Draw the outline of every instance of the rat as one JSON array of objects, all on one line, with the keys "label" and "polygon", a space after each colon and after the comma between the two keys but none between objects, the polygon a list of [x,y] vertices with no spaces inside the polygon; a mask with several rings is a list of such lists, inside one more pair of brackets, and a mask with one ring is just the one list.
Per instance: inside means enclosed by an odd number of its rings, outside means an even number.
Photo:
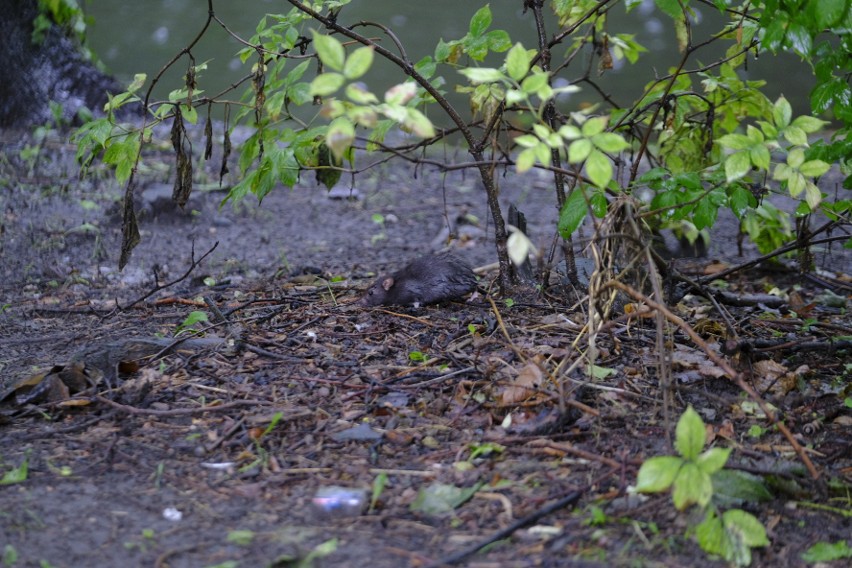
[{"label": "rat", "polygon": [[423,256],[413,261],[397,272],[381,275],[367,290],[358,303],[363,306],[394,305],[418,307],[422,305],[436,303],[457,298],[475,290],[477,283],[477,279],[470,266],[456,256],[445,252],[440,254]]}]

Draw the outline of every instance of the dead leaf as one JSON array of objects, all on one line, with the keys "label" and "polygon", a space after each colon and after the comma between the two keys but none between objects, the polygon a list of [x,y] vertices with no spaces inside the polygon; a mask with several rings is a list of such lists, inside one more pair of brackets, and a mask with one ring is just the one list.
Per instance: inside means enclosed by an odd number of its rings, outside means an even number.
[{"label": "dead leaf", "polygon": [[529,399],[535,395],[542,383],[544,375],[539,365],[531,359],[520,371],[510,384],[501,388],[500,399],[502,406],[507,406],[519,403]]}]

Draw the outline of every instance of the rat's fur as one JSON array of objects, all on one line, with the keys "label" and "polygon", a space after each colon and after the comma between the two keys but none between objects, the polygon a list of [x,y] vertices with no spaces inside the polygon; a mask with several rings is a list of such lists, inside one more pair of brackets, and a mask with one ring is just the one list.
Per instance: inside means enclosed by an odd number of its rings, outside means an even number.
[{"label": "rat's fur", "polygon": [[457,298],[475,290],[477,283],[477,279],[471,268],[459,258],[447,253],[427,255],[413,261],[397,272],[382,275],[369,287],[359,303],[364,306],[392,305],[417,306],[436,303]]}]

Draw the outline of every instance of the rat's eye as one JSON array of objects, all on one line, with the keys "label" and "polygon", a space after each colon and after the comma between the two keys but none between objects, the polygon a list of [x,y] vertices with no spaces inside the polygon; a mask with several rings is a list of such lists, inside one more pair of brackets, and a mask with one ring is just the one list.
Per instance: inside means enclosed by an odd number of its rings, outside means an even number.
[{"label": "rat's eye", "polygon": [[368,290],[368,295],[372,296],[374,294],[374,290],[373,289],[369,289],[371,290]]}]

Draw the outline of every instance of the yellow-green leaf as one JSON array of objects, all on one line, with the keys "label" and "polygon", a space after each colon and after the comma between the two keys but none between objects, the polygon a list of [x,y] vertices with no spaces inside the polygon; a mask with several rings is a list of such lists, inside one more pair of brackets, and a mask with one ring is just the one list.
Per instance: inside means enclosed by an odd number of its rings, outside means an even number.
[{"label": "yellow-green leaf", "polygon": [[598,187],[603,188],[608,185],[612,178],[612,164],[607,156],[598,150],[594,150],[590,153],[586,163],[586,172],[592,182]]},{"label": "yellow-green leaf", "polygon": [[702,471],[710,475],[722,469],[727,461],[731,452],[731,448],[712,448],[699,456],[698,463]]},{"label": "yellow-green leaf", "polygon": [[326,144],[338,161],[342,160],[346,152],[350,147],[355,137],[354,126],[346,117],[338,117],[330,123],[326,135]]},{"label": "yellow-green leaf", "polygon": [[589,138],[604,131],[608,121],[607,117],[599,116],[601,117],[594,117],[590,118],[584,122],[581,129],[584,136]]},{"label": "yellow-green leaf", "polygon": [[345,78],[340,73],[323,73],[314,78],[310,85],[309,92],[311,96],[327,96],[336,92],[345,82]]},{"label": "yellow-green leaf", "polygon": [[371,46],[364,46],[353,51],[346,60],[343,69],[343,73],[346,78],[351,80],[359,78],[367,72],[372,65],[374,54],[374,48]]},{"label": "yellow-green leaf", "polygon": [[696,411],[690,405],[679,420],[676,429],[675,447],[678,452],[682,456],[688,460],[695,460],[703,448],[705,441],[705,431],[703,422]]},{"label": "yellow-green leaf", "polygon": [[516,81],[520,81],[525,76],[529,69],[530,59],[526,49],[520,43],[516,43],[508,52],[506,58],[506,68],[510,77]]},{"label": "yellow-green leaf", "polygon": [[809,181],[805,183],[805,195],[806,201],[810,207],[812,211],[816,210],[822,200],[822,193],[816,185]]},{"label": "yellow-green leaf", "polygon": [[680,470],[674,482],[674,489],[672,495],[673,501],[677,510],[682,510],[692,504],[697,504],[702,507],[708,504],[712,496],[713,491],[711,478],[698,467],[698,465],[692,462],[686,462]]},{"label": "yellow-green leaf", "polygon": [[592,150],[593,146],[590,140],[586,138],[581,138],[576,140],[569,145],[568,151],[569,163],[579,163],[583,161],[588,157]]},{"label": "yellow-green leaf", "polygon": [[608,132],[603,132],[592,137],[592,141],[596,147],[605,152],[616,153],[628,147],[629,145],[620,134]]},{"label": "yellow-green leaf", "polygon": [[312,30],[313,38],[313,42],[318,55],[323,64],[336,71],[342,71],[345,59],[345,50],[341,42],[334,37],[318,33],[316,30]]},{"label": "yellow-green leaf", "polygon": [[684,463],[683,459],[673,456],[661,456],[647,459],[642,465],[638,473],[636,488],[637,491],[649,493],[666,491],[672,485]]},{"label": "yellow-green leaf", "polygon": [[534,166],[536,153],[535,152],[535,147],[529,147],[520,152],[516,161],[516,168],[518,173],[522,173],[529,170]]},{"label": "yellow-green leaf", "polygon": [[727,157],[725,164],[725,168],[726,178],[729,183],[734,181],[746,175],[749,171],[751,166],[750,156],[748,150],[741,150]]},{"label": "yellow-green leaf", "polygon": [[790,103],[782,95],[776,102],[773,107],[773,116],[775,124],[779,129],[788,126],[790,123],[792,115],[792,109]]},{"label": "yellow-green leaf", "polygon": [[803,175],[811,177],[818,177],[823,175],[832,167],[827,163],[821,160],[811,160],[802,164],[799,168],[799,170]]},{"label": "yellow-green leaf", "polygon": [[379,102],[378,98],[371,92],[364,89],[362,85],[355,83],[347,84],[345,91],[347,97],[352,101],[358,104],[368,105],[369,104],[375,104]]}]

